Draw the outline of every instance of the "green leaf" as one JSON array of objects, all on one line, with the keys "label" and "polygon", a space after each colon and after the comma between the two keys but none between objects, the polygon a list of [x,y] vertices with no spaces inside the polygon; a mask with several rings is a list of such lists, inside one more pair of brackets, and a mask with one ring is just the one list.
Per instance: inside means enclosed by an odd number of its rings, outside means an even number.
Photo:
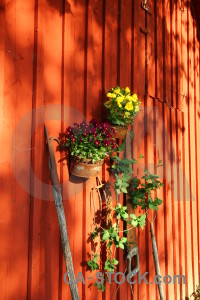
[{"label": "green leaf", "polygon": [[127,189],[125,189],[127,188],[123,186],[121,189],[123,193],[128,193]]},{"label": "green leaf", "polygon": [[106,285],[105,287],[104,283],[95,283],[94,286],[96,286],[98,290],[98,292],[102,291],[103,293],[106,289]]},{"label": "green leaf", "polygon": [[110,235],[108,231],[109,230],[104,230],[102,233],[101,240],[104,241],[108,240]]},{"label": "green leaf", "polygon": [[124,249],[124,244],[120,242],[119,244],[119,248]]},{"label": "green leaf", "polygon": [[99,265],[95,262],[96,260],[95,255],[93,259],[94,260],[89,260],[87,263],[89,267],[90,267],[92,271],[97,270],[99,270]]},{"label": "green leaf", "polygon": [[127,238],[126,237],[122,237],[120,241],[120,242],[125,243],[127,242]]},{"label": "green leaf", "polygon": [[117,265],[119,264],[119,261],[114,258],[113,257],[112,264],[116,266]]},{"label": "green leaf", "polygon": [[137,219],[139,226],[143,229],[146,224],[146,214],[143,214],[139,216],[138,215]]},{"label": "green leaf", "polygon": [[137,227],[138,223],[137,218],[135,214],[130,214],[130,218],[133,220],[131,220],[131,224],[133,227]]},{"label": "green leaf", "polygon": [[158,211],[158,209],[157,205],[153,203],[149,203],[149,207],[150,209]]}]

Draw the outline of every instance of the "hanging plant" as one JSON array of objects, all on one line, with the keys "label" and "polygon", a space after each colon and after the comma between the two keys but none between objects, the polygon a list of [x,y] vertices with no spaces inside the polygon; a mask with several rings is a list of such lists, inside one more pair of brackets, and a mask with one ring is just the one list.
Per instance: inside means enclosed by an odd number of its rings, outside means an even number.
[{"label": "hanging plant", "polygon": [[[144,175],[140,178],[136,177],[130,178],[133,173],[131,166],[139,161],[134,159],[130,160],[125,158],[121,159],[116,156],[112,157],[113,162],[112,169],[115,180],[114,187],[117,197],[117,202],[119,194],[123,193],[127,194],[134,209],[139,207],[140,211],[139,215],[132,213],[128,214],[127,207],[119,203],[113,207],[110,190],[107,192],[108,196],[106,200],[106,220],[107,220],[105,229],[99,224],[94,224],[95,226],[94,230],[90,233],[92,243],[96,245],[87,263],[91,271],[100,270],[100,266],[104,265],[102,270],[101,268],[102,275],[106,272],[113,272],[116,268],[119,262],[116,258],[116,248],[119,248],[123,251],[127,251],[129,246],[126,235],[121,237],[121,233],[127,234],[131,229],[140,227],[142,230],[146,224],[146,217],[149,210],[153,210],[157,211],[162,202],[162,200],[157,197],[155,192],[163,186],[159,179],[159,176],[155,174],[151,174],[148,170],[144,169]],[[99,253],[95,251],[102,248],[98,246],[98,241],[106,247],[106,261],[102,264]],[[99,284],[95,284],[99,291],[105,291],[106,276],[103,276],[103,283]],[[120,223],[130,224],[128,228],[120,232]],[[157,167],[162,166],[161,161],[159,161]],[[109,182],[105,185],[108,191]],[[142,154],[139,158],[143,158]]]},{"label": "hanging plant", "polygon": [[104,104],[107,109],[107,117],[109,121],[112,125],[116,133],[116,137],[122,139],[125,137],[128,127],[128,125],[133,123],[134,117],[139,111],[140,102],[136,94],[131,94],[129,87],[127,87],[124,89],[118,86],[116,87],[115,87],[110,90],[108,90],[106,95],[109,100],[104,103]]},{"label": "hanging plant", "polygon": [[75,123],[73,127],[68,127],[64,135],[63,145],[67,148],[71,155],[71,174],[81,177],[89,178],[95,176],[97,176],[103,164],[104,158],[110,155],[117,146],[115,139],[113,136],[115,133],[108,123],[99,122],[95,120],[92,120],[87,124],[83,122],[80,124]]}]

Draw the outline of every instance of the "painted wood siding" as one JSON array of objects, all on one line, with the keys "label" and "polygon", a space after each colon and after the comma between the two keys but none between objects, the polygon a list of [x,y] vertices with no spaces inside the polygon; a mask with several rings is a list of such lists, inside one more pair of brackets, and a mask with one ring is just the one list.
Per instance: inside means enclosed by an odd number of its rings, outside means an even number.
[{"label": "painted wood siding", "polygon": [[[21,299],[71,299],[69,287],[64,283],[65,268],[61,246],[58,224],[49,178],[47,151],[44,139],[44,122],[46,122],[50,136],[58,136],[68,125],[83,119],[100,118],[104,117],[103,103],[105,99],[105,89],[118,85],[124,87],[129,85],[142,101],[140,114],[135,118],[133,143],[129,146],[127,138],[127,156],[136,158],[142,153],[145,159],[133,170],[140,175],[145,165],[150,171],[156,171],[156,164],[160,158],[165,165],[157,170],[164,183],[164,188],[158,192],[163,201],[154,224],[162,275],[184,274],[186,278],[186,284],[164,285],[166,299],[188,299],[199,282],[200,268],[200,148],[199,47],[196,24],[192,16],[189,1],[148,0],[148,12],[143,9],[139,0],[10,0],[0,0],[0,167],[0,242],[0,274],[1,300]],[[93,219],[94,211],[90,196],[92,187],[96,185],[95,178],[80,183],[71,179],[67,169],[67,162],[55,147],[57,165],[63,192],[63,197],[75,273],[82,272],[85,278],[91,274],[86,268],[86,262],[91,247],[88,239]],[[98,293],[87,280],[85,285],[78,283],[80,299],[131,299],[130,285],[125,284],[120,286],[116,294],[117,285],[112,283],[104,294]],[[150,235],[149,222],[145,229],[137,231],[137,242],[139,246],[141,274],[149,271],[148,280],[153,281],[155,274]],[[159,300],[157,287],[153,284],[148,284],[133,285],[134,299]],[[120,262],[119,271],[124,272],[126,267],[122,252],[118,251]],[[108,181],[109,175],[104,165],[100,177]],[[99,207],[98,197],[95,197],[95,207]]]}]

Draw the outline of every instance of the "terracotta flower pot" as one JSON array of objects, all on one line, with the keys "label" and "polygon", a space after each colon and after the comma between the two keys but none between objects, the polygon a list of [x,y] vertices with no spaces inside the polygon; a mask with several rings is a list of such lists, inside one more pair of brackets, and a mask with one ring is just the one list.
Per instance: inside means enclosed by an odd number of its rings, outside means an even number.
[{"label": "terracotta flower pot", "polygon": [[87,159],[81,160],[77,158],[73,157],[71,161],[70,171],[71,173],[72,174],[78,177],[89,178],[98,176],[99,173],[102,167],[104,161],[103,159],[92,163],[91,160]]},{"label": "terracotta flower pot", "polygon": [[113,137],[120,139],[124,139],[126,135],[128,128],[128,126],[116,126],[112,125],[112,127],[115,131],[116,135],[113,134]]}]

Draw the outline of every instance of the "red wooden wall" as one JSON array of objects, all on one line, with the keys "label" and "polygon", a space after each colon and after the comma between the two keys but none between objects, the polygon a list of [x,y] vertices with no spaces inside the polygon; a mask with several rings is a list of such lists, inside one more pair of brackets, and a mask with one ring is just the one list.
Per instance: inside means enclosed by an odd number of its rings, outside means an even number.
[{"label": "red wooden wall", "polygon": [[[199,45],[196,26],[191,14],[189,2],[181,0],[148,0],[150,14],[141,8],[141,0],[131,0],[0,0],[0,159],[0,263],[0,273],[1,299],[71,299],[69,288],[64,282],[65,267],[61,247],[57,218],[49,182],[47,151],[44,140],[43,122],[47,124],[50,136],[57,136],[69,124],[81,120],[84,116],[88,120],[93,117],[99,118],[103,116],[103,97],[105,88],[119,84],[123,87],[128,86],[137,93],[142,102],[141,111],[135,120],[133,145],[127,153],[128,157],[137,157],[140,153],[144,154],[144,161],[134,170],[140,175],[144,165],[154,172],[157,161],[162,158],[164,166],[158,170],[165,185],[159,194],[163,199],[164,203],[160,209],[155,222],[155,229],[162,275],[184,274],[186,278],[186,285],[164,285],[166,299],[188,299],[199,282],[200,266],[200,210],[199,206],[200,188],[200,139],[199,64]],[[60,154],[57,150],[56,155],[59,174],[63,189],[63,197],[75,273],[82,272],[85,277],[90,275],[85,266],[90,246],[88,239],[94,211],[90,199],[90,189],[96,185],[94,179],[79,183],[70,181],[65,160],[60,163]],[[121,285],[116,295],[116,285],[109,286],[104,294],[99,293],[87,281],[86,285],[78,284],[80,299],[131,299],[130,285]],[[139,230],[137,237],[140,254],[141,272],[149,272],[149,282],[155,276],[149,228],[149,223],[144,231]],[[134,286],[134,299],[159,300],[157,286],[144,284]],[[119,270],[124,271],[123,253],[119,252],[120,264]],[[104,165],[101,176],[103,180],[108,179],[108,174]],[[147,27],[148,34],[141,33]],[[98,208],[98,198],[94,200]]]}]

